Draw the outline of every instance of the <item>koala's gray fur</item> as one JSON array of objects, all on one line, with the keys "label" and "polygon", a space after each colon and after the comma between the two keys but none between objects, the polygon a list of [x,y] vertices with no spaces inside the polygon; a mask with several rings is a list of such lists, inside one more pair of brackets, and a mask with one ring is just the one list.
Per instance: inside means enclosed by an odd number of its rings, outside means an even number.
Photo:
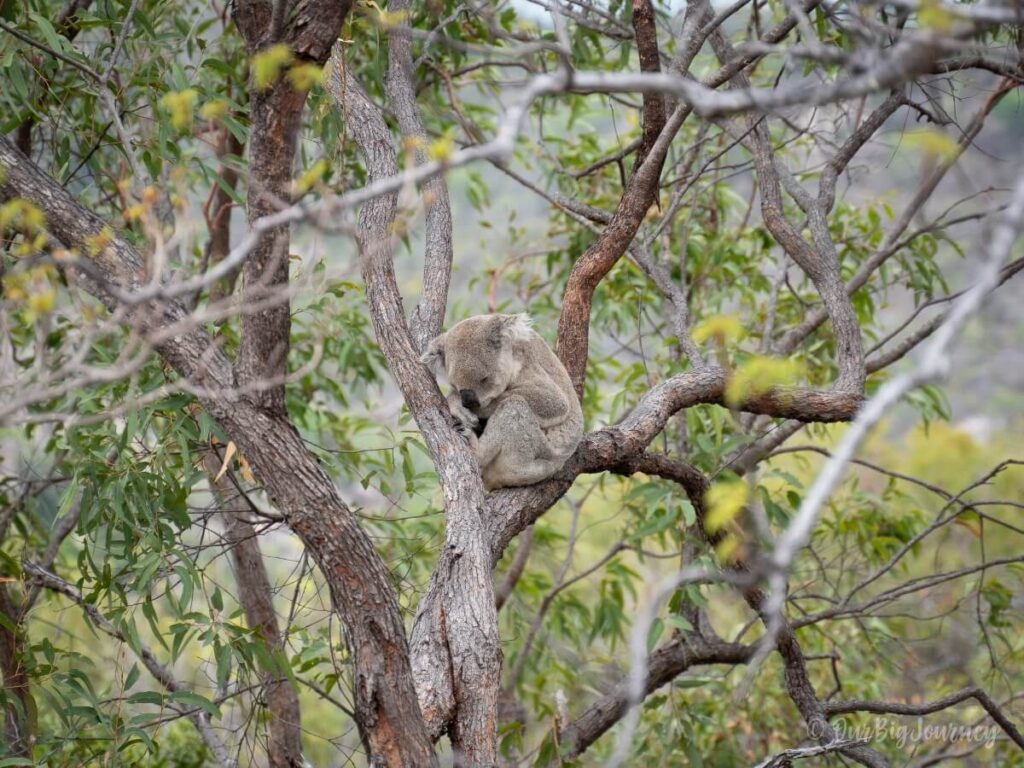
[{"label": "koala's gray fur", "polygon": [[447,400],[454,416],[462,423],[475,449],[486,489],[534,484],[555,474],[575,451],[583,435],[582,409],[565,368],[541,336],[531,329],[527,315],[490,314],[467,318],[431,341],[422,359],[437,375],[444,371],[452,388]]}]

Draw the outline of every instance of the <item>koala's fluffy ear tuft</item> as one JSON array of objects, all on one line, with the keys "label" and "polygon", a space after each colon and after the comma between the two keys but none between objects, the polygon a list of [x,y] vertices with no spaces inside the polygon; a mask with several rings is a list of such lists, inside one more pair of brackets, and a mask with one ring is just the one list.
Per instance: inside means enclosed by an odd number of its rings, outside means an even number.
[{"label": "koala's fluffy ear tuft", "polygon": [[532,320],[528,314],[524,313],[505,315],[500,316],[501,320],[501,333],[504,338],[513,343],[526,341],[530,339],[532,332]]},{"label": "koala's fluffy ear tuft", "polygon": [[427,366],[437,377],[444,372],[445,364],[444,351],[446,334],[441,334],[429,342],[426,350],[421,357],[421,362]]}]

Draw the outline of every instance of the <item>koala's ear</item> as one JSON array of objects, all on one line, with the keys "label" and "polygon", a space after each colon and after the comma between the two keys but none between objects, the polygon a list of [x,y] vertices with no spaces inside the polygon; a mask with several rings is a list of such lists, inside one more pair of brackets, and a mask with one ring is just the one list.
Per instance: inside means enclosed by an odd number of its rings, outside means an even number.
[{"label": "koala's ear", "polygon": [[430,341],[426,350],[420,358],[423,363],[437,376],[441,375],[444,371],[445,363],[445,350],[446,334],[441,334]]},{"label": "koala's ear", "polygon": [[500,315],[501,336],[513,344],[519,342],[529,341],[532,331],[532,321],[528,314],[524,313],[519,314],[505,315]]}]

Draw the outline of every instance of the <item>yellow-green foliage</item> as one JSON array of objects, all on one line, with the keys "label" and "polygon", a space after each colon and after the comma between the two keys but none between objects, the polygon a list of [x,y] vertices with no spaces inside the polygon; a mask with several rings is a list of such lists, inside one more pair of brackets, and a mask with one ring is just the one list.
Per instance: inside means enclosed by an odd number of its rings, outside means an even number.
[{"label": "yellow-green foliage", "polygon": [[191,127],[193,119],[194,107],[198,99],[198,92],[194,89],[189,88],[178,92],[170,92],[161,98],[160,105],[170,116],[172,126],[179,131],[185,131]]},{"label": "yellow-green foliage", "polygon": [[732,407],[739,405],[744,399],[762,394],[775,387],[793,385],[804,371],[804,367],[799,361],[761,356],[753,356],[743,361],[731,372],[725,393],[726,403]]},{"label": "yellow-green foliage", "polygon": [[318,84],[322,84],[324,76],[324,70],[320,67],[314,64],[308,63],[304,63],[293,66],[287,70],[287,74],[288,80],[297,91],[307,91]]},{"label": "yellow-green foliage", "polygon": [[253,56],[250,62],[254,86],[260,90],[265,90],[276,82],[284,68],[293,61],[293,55],[289,47],[284,44],[275,44]]},{"label": "yellow-green foliage", "polygon": [[229,110],[229,105],[225,100],[217,99],[204,103],[199,112],[201,118],[208,121],[215,121],[225,116]]},{"label": "yellow-green foliage", "polygon": [[916,150],[927,156],[947,160],[955,156],[959,151],[958,143],[954,138],[936,129],[924,129],[910,132],[903,137],[903,142],[906,147]]},{"label": "yellow-green foliage", "polygon": [[712,339],[721,344],[731,341],[735,341],[743,337],[744,331],[741,319],[736,315],[728,314],[709,317],[699,323],[693,328],[692,335],[695,342],[699,344]]},{"label": "yellow-green foliage", "polygon": [[709,532],[717,532],[729,524],[739,513],[747,502],[749,495],[748,484],[740,479],[719,481],[709,488],[705,496],[705,501],[707,508],[706,527]]},{"label": "yellow-green foliage", "polygon": [[0,234],[15,232],[30,236],[35,235],[45,227],[45,215],[40,209],[30,202],[21,198],[15,198],[0,206]]}]

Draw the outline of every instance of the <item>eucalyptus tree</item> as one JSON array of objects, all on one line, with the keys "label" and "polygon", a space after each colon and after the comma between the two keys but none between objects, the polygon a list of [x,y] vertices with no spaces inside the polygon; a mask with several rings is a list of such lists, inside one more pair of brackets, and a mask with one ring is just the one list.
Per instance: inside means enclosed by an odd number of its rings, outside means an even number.
[{"label": "eucalyptus tree", "polygon": [[[230,4],[34,0],[0,4],[2,265],[0,416],[6,448],[0,490],[0,652],[8,765],[122,760],[143,764],[337,764],[357,752],[374,766],[621,763],[782,765],[813,755],[880,767],[909,746],[853,715],[938,716],[967,730],[915,749],[929,764],[995,748],[1004,764],[1022,761],[1013,703],[1020,688],[1019,528],[1006,518],[1022,499],[1012,454],[949,487],[858,456],[867,433],[891,408],[909,406],[926,425],[949,416],[939,384],[964,325],[1024,264],[1013,248],[1024,217],[1019,155],[989,166],[975,144],[994,130],[1015,130],[1010,113],[1022,75],[1019,8],[994,3],[884,2],[588,3],[241,1]],[[478,311],[529,310],[569,371],[589,424],[582,445],[556,476],[534,486],[484,493],[474,457],[419,355],[448,322]],[[987,169],[992,183],[957,193],[966,167]],[[950,288],[949,264],[970,245],[972,254]],[[927,653],[937,654],[924,680],[911,674]],[[820,466],[786,460],[825,454]]]}]

